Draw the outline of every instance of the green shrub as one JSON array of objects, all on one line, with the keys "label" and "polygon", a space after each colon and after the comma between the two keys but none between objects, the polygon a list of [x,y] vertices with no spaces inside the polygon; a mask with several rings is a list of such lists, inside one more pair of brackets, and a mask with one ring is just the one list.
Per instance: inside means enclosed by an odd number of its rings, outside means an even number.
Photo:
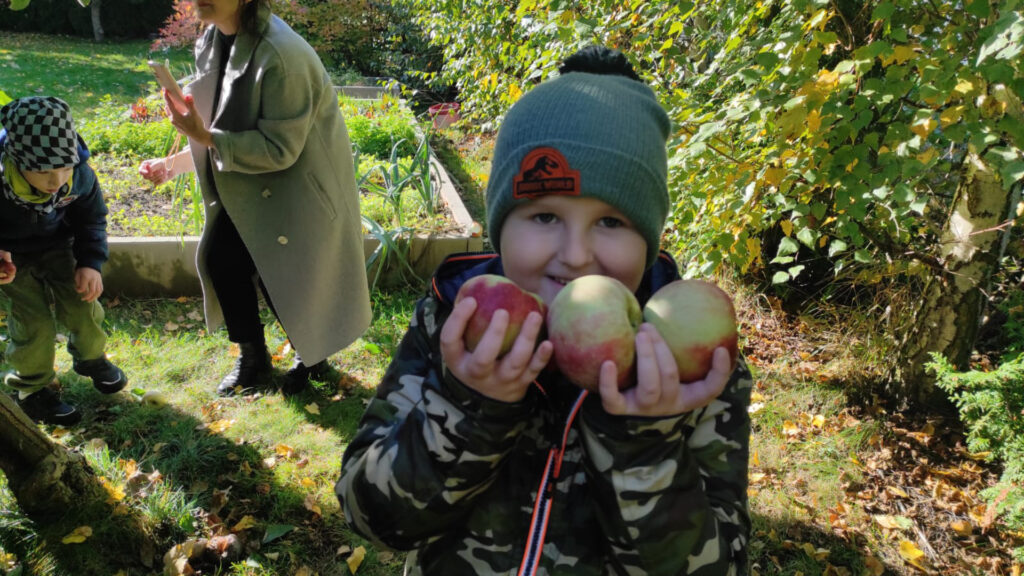
[{"label": "green shrub", "polygon": [[135,122],[131,118],[131,109],[118,106],[113,103],[109,95],[103,97],[93,116],[78,126],[78,131],[89,147],[91,152],[133,156],[141,158],[157,157],[166,154],[174,140],[175,130],[168,120]]},{"label": "green shrub", "polygon": [[[987,453],[990,461],[1000,462],[1004,467],[1000,482],[980,494],[992,504],[1008,527],[1015,531],[1024,531],[1024,355],[1017,356],[990,372],[970,371],[959,374],[942,355],[935,354],[927,366],[936,373],[938,386],[948,393],[960,412],[960,417],[968,430],[968,447],[975,453]],[[1024,546],[1014,551],[1019,560],[1024,560]]]},{"label": "green shrub", "polygon": [[369,155],[383,160],[389,158],[394,144],[404,140],[399,149],[399,156],[406,157],[413,155],[416,151],[417,139],[413,123],[409,117],[399,114],[388,114],[384,115],[357,115],[346,117],[346,122],[352,142],[362,154]]}]

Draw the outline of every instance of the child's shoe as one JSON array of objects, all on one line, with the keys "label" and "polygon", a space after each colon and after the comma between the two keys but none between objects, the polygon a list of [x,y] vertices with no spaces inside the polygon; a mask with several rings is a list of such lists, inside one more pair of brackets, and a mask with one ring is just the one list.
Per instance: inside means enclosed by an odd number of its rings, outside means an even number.
[{"label": "child's shoe", "polygon": [[33,421],[62,426],[71,426],[76,424],[81,420],[81,415],[75,407],[62,401],[57,393],[49,388],[44,388],[31,394],[23,399],[19,398],[17,402],[21,408]]},{"label": "child's shoe", "polygon": [[104,357],[85,361],[77,361],[73,362],[73,368],[76,373],[92,379],[94,387],[103,394],[113,394],[123,389],[127,383],[127,378],[123,371]]}]

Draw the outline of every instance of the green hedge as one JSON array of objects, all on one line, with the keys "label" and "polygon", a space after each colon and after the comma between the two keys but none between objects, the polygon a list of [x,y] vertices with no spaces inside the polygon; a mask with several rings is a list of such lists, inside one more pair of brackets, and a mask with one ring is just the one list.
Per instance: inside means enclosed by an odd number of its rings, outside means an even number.
[{"label": "green hedge", "polygon": [[[0,30],[72,35],[92,37],[91,9],[81,7],[75,0],[33,0],[26,9],[19,11],[9,10],[9,0],[0,0]],[[173,0],[101,0],[101,20],[106,36],[117,38],[147,38],[156,34],[173,10]]]}]

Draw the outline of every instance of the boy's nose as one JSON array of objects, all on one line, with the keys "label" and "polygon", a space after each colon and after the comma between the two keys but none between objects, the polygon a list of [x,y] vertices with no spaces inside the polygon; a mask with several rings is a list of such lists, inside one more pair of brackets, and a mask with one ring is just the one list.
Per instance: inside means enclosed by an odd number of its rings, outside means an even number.
[{"label": "boy's nose", "polygon": [[592,262],[594,258],[591,242],[587,234],[580,231],[569,230],[563,236],[559,252],[560,257],[564,264],[571,268],[578,269],[584,268]]}]

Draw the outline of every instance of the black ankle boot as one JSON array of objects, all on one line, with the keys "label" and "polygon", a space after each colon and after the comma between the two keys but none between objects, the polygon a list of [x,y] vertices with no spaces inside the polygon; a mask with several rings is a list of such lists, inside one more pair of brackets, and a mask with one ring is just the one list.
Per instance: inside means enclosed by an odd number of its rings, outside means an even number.
[{"label": "black ankle boot", "polygon": [[217,393],[222,396],[228,396],[251,389],[255,388],[264,383],[271,372],[272,366],[269,354],[263,342],[239,344],[240,352],[232,369],[224,378],[217,387]]},{"label": "black ankle boot", "polygon": [[311,376],[315,378],[322,378],[330,372],[330,368],[327,360],[323,360],[311,366],[304,365],[300,356],[296,355],[295,360],[292,366],[284,375],[281,390],[284,395],[294,395],[302,392],[309,384],[309,379]]}]

